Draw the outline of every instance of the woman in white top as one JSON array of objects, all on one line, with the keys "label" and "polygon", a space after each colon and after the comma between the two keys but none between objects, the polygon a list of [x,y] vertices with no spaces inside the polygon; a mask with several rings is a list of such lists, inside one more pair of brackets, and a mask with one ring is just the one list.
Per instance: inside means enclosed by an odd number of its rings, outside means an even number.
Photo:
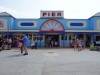
[{"label": "woman in white top", "polygon": [[81,51],[82,49],[82,40],[80,38],[78,41],[78,51]]}]

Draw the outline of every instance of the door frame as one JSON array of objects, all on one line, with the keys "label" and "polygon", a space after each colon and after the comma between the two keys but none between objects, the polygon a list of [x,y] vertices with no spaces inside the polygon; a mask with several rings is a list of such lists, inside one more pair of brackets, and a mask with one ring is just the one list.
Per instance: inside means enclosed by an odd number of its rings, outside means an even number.
[{"label": "door frame", "polygon": [[48,33],[44,34],[44,43],[46,47],[46,35],[52,35],[50,36],[54,35],[58,35],[58,46],[60,46],[60,34],[58,33]]}]

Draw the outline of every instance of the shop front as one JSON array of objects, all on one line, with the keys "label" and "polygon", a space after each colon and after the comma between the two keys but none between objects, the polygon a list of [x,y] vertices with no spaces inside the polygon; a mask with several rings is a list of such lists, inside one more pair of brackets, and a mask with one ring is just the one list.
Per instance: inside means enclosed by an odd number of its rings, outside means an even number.
[{"label": "shop front", "polygon": [[[24,34],[28,34],[27,35],[29,39],[29,47],[33,41],[37,40],[37,46],[40,47],[72,47],[71,42],[72,44],[73,39],[82,39],[84,48],[86,47],[90,47],[90,44],[96,42],[94,43],[99,43],[100,29],[100,14],[97,15],[99,15],[98,18],[95,14],[94,16],[89,18],[90,19],[68,19],[64,18],[64,12],[62,11],[41,11],[40,14],[40,18],[36,19],[17,19],[15,18],[11,15],[7,13],[3,13],[0,13],[3,16],[0,16],[0,35],[2,35],[4,37],[12,37],[13,43],[12,45],[15,47],[16,47],[18,43],[17,44],[18,40],[13,36],[19,37],[17,38],[22,38]],[[49,42],[50,44],[50,45],[48,44]],[[5,14],[6,14],[6,18],[5,15]]]}]

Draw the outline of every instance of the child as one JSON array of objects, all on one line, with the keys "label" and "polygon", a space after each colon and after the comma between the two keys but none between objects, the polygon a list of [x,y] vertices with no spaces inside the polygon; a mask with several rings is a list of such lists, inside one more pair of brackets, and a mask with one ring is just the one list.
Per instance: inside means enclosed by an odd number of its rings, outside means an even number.
[{"label": "child", "polygon": [[23,52],[23,41],[21,39],[18,43],[18,47],[20,48],[22,54]]}]

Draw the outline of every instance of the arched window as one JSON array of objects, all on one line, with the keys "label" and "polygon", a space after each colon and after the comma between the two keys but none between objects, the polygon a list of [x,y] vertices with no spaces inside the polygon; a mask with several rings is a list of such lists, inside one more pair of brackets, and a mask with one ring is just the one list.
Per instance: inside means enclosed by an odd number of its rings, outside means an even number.
[{"label": "arched window", "polygon": [[42,25],[40,29],[41,32],[64,32],[64,28],[62,24],[58,21],[53,19],[52,19],[45,21]]}]

